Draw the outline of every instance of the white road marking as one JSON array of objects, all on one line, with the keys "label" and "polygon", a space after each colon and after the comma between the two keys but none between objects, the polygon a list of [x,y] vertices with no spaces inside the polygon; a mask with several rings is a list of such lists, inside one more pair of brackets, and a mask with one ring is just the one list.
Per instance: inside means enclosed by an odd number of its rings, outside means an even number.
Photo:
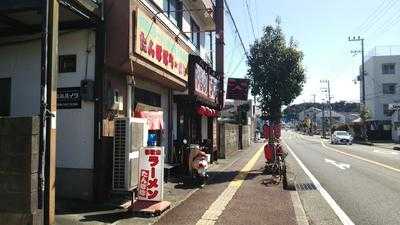
[{"label": "white road marking", "polygon": [[331,147],[326,146],[324,142],[321,139],[321,145],[325,148],[329,150],[331,150],[341,154],[349,156],[353,158],[361,160],[372,164],[380,166],[385,168],[396,172],[400,172],[400,169],[394,167],[381,163],[371,160],[361,157],[357,155],[355,155],[345,152],[339,150]]},{"label": "white road marking", "polygon": [[337,162],[333,160],[325,158],[325,162],[326,162],[335,166],[343,170],[349,169],[350,167],[350,165],[348,164]]},{"label": "white road marking", "polygon": [[290,152],[300,166],[311,180],[324,199],[325,199],[328,204],[333,210],[343,224],[344,225],[354,225],[354,223],[348,216],[340,207],[331,196],[322,186],[316,178],[306,167],[289,146],[289,145],[285,143],[289,152]]},{"label": "white road marking", "polygon": [[399,153],[398,152],[394,152],[386,150],[373,150],[373,152],[378,153],[392,155],[399,155]]},{"label": "white road marking", "polygon": [[309,225],[309,223],[304,209],[300,199],[299,195],[297,191],[291,191],[290,193],[292,201],[294,207],[294,211],[296,216],[297,224],[300,225]]}]

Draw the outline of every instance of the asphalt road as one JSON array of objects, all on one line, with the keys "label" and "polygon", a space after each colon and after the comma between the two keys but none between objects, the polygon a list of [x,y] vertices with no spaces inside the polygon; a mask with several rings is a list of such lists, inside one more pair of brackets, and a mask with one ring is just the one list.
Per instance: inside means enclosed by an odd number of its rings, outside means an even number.
[{"label": "asphalt road", "polygon": [[[345,217],[351,219],[344,223],[350,224],[369,225],[396,225],[400,224],[400,152],[368,146],[354,144],[350,146],[331,145],[328,140],[321,142],[320,138],[316,136],[312,137],[299,134],[292,131],[284,132],[284,141],[309,171],[313,175],[320,185],[320,188],[327,192],[321,194],[321,190],[313,190],[311,197],[299,191],[302,202],[311,225],[312,224],[338,224],[343,223]],[[306,178],[304,182],[312,183],[312,179]],[[333,201],[325,200],[328,194]],[[314,204],[321,204],[316,208]]]}]

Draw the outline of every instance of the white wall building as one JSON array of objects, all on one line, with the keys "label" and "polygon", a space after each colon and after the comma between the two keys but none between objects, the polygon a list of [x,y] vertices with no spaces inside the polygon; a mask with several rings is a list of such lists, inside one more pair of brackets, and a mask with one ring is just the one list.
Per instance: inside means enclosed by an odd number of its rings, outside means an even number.
[{"label": "white wall building", "polygon": [[[71,189],[77,189],[77,186],[67,184],[69,179],[86,180],[81,186],[81,197],[90,199],[92,194],[88,191],[92,184],[94,164],[94,134],[93,130],[94,124],[94,102],[90,101],[81,101],[80,106],[63,108],[58,108],[57,113],[57,181],[59,185],[58,194],[67,194],[63,197],[71,197],[67,193],[77,193]],[[40,110],[40,40],[35,37],[11,44],[4,45],[0,47],[0,75],[0,82],[8,79],[11,83],[10,96],[11,94],[10,111],[9,116],[14,117],[38,115]],[[74,65],[70,64],[70,71],[60,71],[58,79],[58,88],[76,89],[80,89],[82,80],[94,80],[95,66],[95,32],[88,29],[67,32],[60,35],[59,40],[59,54],[61,57],[66,56],[72,56]]]},{"label": "white wall building", "polygon": [[[370,120],[375,121],[390,121],[392,112],[389,109],[389,104],[400,102],[400,91],[399,87],[400,81],[400,55],[391,55],[389,56],[371,56],[365,63],[365,96],[366,106],[370,113]],[[362,97],[362,90],[360,90],[361,95]]]}]

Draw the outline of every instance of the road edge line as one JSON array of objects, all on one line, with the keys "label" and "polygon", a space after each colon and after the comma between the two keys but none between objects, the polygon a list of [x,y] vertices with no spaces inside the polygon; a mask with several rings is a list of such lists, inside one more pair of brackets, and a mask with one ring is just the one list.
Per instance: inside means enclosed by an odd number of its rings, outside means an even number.
[{"label": "road edge line", "polygon": [[316,187],[317,189],[328,204],[342,223],[344,225],[355,225],[354,223],[348,216],[341,208],[331,196],[322,186],[318,180],[316,178],[308,169],[297,156],[286,142],[284,142],[288,150],[289,151],[306,174],[311,180]]},{"label": "road edge line", "polygon": [[291,191],[290,193],[293,205],[296,218],[297,222],[298,225],[309,225],[309,223],[303,206],[300,199],[299,195],[297,191]]}]

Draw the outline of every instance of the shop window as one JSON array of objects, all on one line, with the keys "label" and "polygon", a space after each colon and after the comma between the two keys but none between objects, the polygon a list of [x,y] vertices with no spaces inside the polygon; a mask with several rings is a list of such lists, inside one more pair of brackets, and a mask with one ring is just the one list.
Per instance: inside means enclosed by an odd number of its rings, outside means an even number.
[{"label": "shop window", "polygon": [[382,74],[395,74],[395,64],[393,63],[385,63],[387,64],[382,64]]},{"label": "shop window", "polygon": [[11,78],[0,78],[0,116],[10,116],[11,100]]},{"label": "shop window", "polygon": [[77,56],[75,55],[60,55],[59,58],[59,73],[67,73],[76,72]]},{"label": "shop window", "polygon": [[191,20],[191,41],[196,48],[199,49],[200,47],[200,29],[199,27],[193,19],[192,17]]},{"label": "shop window", "polygon": [[148,105],[156,107],[161,107],[161,95],[160,95],[156,93],[139,88],[135,88],[135,94],[134,92],[136,102],[139,102]]}]

